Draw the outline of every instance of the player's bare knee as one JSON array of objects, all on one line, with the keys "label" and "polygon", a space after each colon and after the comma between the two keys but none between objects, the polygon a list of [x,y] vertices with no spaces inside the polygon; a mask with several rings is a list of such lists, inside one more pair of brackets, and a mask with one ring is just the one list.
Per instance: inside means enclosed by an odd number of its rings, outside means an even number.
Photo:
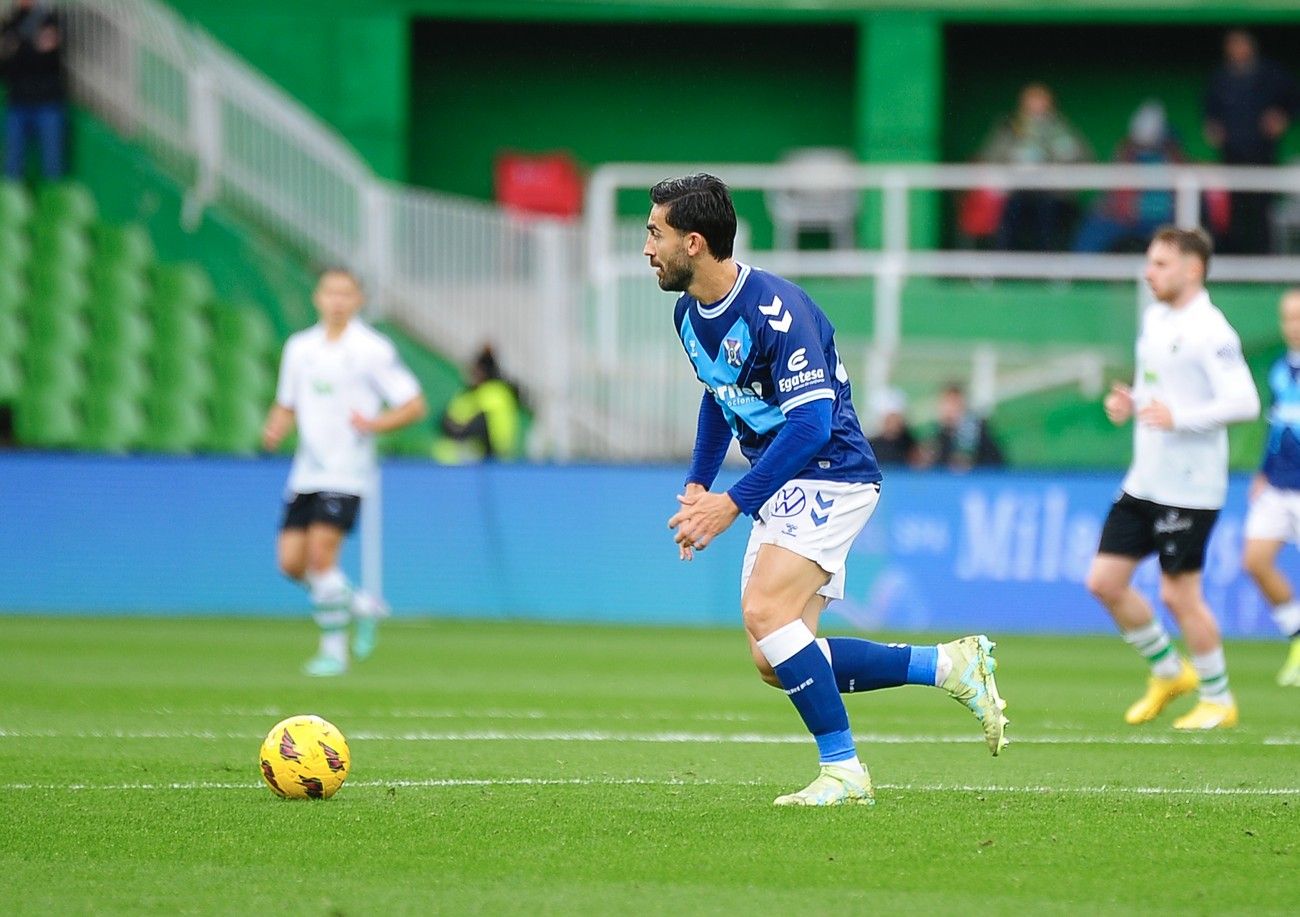
[{"label": "player's bare knee", "polygon": [[283,575],[294,580],[300,580],[304,578],[307,567],[305,559],[281,557],[279,560],[279,568]]},{"label": "player's bare knee", "polygon": [[1177,615],[1194,610],[1199,603],[1199,596],[1179,584],[1172,584],[1168,582],[1162,582],[1159,591],[1160,600],[1164,605]]},{"label": "player's bare knee", "polygon": [[1267,575],[1271,570],[1273,566],[1272,558],[1265,552],[1253,550],[1251,545],[1248,543],[1243,554],[1242,565],[1246,573],[1257,580]]},{"label": "player's bare knee", "polygon": [[762,596],[747,597],[742,600],[742,618],[747,631],[754,640],[761,640],[791,620],[788,609],[783,609],[777,604]]},{"label": "player's bare knee", "polygon": [[1087,575],[1086,587],[1096,600],[1109,607],[1117,603],[1122,597],[1128,584],[1117,578],[1091,570]]}]

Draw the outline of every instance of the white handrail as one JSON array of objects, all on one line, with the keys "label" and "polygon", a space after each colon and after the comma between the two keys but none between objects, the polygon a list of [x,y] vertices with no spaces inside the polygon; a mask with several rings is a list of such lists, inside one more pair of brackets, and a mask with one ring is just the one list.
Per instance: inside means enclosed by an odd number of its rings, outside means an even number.
[{"label": "white handrail", "polygon": [[182,219],[192,227],[217,200],[270,227],[318,263],[345,264],[368,281],[373,316],[395,318],[455,359],[466,359],[482,344],[492,342],[505,368],[528,390],[548,396],[538,404],[541,451],[562,457],[572,454],[567,388],[559,392],[551,381],[556,360],[547,339],[555,333],[577,340],[582,336],[575,323],[583,293],[580,229],[548,219],[518,220],[491,205],[382,181],[339,134],[244,61],[170,9],[152,0],[64,0],[68,37],[68,65],[75,97],[125,134],[178,165],[189,186]]}]

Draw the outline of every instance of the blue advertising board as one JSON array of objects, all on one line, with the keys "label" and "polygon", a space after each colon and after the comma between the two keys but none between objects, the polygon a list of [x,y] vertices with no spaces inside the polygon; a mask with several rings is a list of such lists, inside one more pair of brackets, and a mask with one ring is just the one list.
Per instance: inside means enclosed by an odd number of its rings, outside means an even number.
[{"label": "blue advertising board", "polygon": [[[738,621],[739,573],[748,528],[743,519],[689,565],[679,561],[667,527],[683,469],[664,467],[502,465],[447,467],[396,460],[384,465],[383,548],[386,595],[397,614],[727,625]],[[308,611],[304,593],[275,570],[274,545],[288,463],[284,459],[124,458],[13,453],[0,456],[0,611],[127,614],[294,614]],[[1108,632],[1112,625],[1082,585],[1104,517],[1118,486],[1120,474],[893,473],[886,480],[877,514],[852,548],[845,599],[831,608],[840,620],[865,629],[1024,632]],[[1235,478],[1211,542],[1204,574],[1207,596],[1229,635],[1274,636],[1267,608],[1239,565],[1247,479]],[[1155,599],[1159,570],[1151,559],[1139,567],[1138,587]],[[343,563],[355,577],[359,554],[353,540]],[[1282,555],[1287,571],[1300,572],[1296,553]]]}]

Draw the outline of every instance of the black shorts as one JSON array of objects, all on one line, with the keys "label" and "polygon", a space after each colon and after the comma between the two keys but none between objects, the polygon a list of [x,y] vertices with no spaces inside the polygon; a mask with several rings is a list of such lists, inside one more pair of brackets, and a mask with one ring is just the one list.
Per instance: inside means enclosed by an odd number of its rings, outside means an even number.
[{"label": "black shorts", "polygon": [[286,502],[281,529],[304,529],[315,523],[331,525],[346,534],[353,530],[358,514],[361,500],[360,496],[331,492],[320,492],[307,494],[296,494],[293,500]]},{"label": "black shorts", "polygon": [[1126,493],[1121,493],[1108,514],[1100,538],[1099,553],[1141,558],[1157,552],[1163,573],[1171,574],[1202,570],[1208,540],[1219,510],[1179,508],[1136,498]]}]

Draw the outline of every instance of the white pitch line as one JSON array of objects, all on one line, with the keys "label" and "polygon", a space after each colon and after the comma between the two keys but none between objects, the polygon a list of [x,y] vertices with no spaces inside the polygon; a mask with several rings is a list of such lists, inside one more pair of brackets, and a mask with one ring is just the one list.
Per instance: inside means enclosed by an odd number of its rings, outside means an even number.
[{"label": "white pitch line", "polygon": [[[1300,796],[1300,787],[1225,787],[1093,786],[997,785],[901,783],[877,783],[877,789],[906,792],[1164,796]],[[407,779],[358,781],[346,784],[352,789],[513,787],[518,786],[641,786],[660,787],[763,786],[770,782],[756,780],[734,781],[631,778],[433,778],[420,780]],[[110,791],[211,790],[253,790],[262,788],[263,784],[251,782],[198,782],[94,784],[18,783],[0,784],[0,790]]]},{"label": "white pitch line", "polygon": [[[524,732],[494,730],[446,731],[414,730],[410,731],[347,730],[351,740],[418,742],[528,741],[541,742],[617,742],[663,744],[731,744],[764,745],[806,744],[812,741],[807,734],[772,734],[669,731],[637,733],[599,730]],[[1185,746],[1192,745],[1237,746],[1250,743],[1219,735],[1185,734],[1144,734],[1110,735],[1071,734],[1018,736],[1012,733],[1012,745],[1132,745]],[[0,727],[0,739],[119,739],[210,740],[223,739],[258,740],[262,734],[242,731],[112,730],[65,731],[61,730],[20,730]],[[859,745],[914,745],[983,743],[980,735],[923,735],[858,733],[855,738]],[[1300,746],[1300,736],[1267,736],[1255,741],[1270,746]]]}]

